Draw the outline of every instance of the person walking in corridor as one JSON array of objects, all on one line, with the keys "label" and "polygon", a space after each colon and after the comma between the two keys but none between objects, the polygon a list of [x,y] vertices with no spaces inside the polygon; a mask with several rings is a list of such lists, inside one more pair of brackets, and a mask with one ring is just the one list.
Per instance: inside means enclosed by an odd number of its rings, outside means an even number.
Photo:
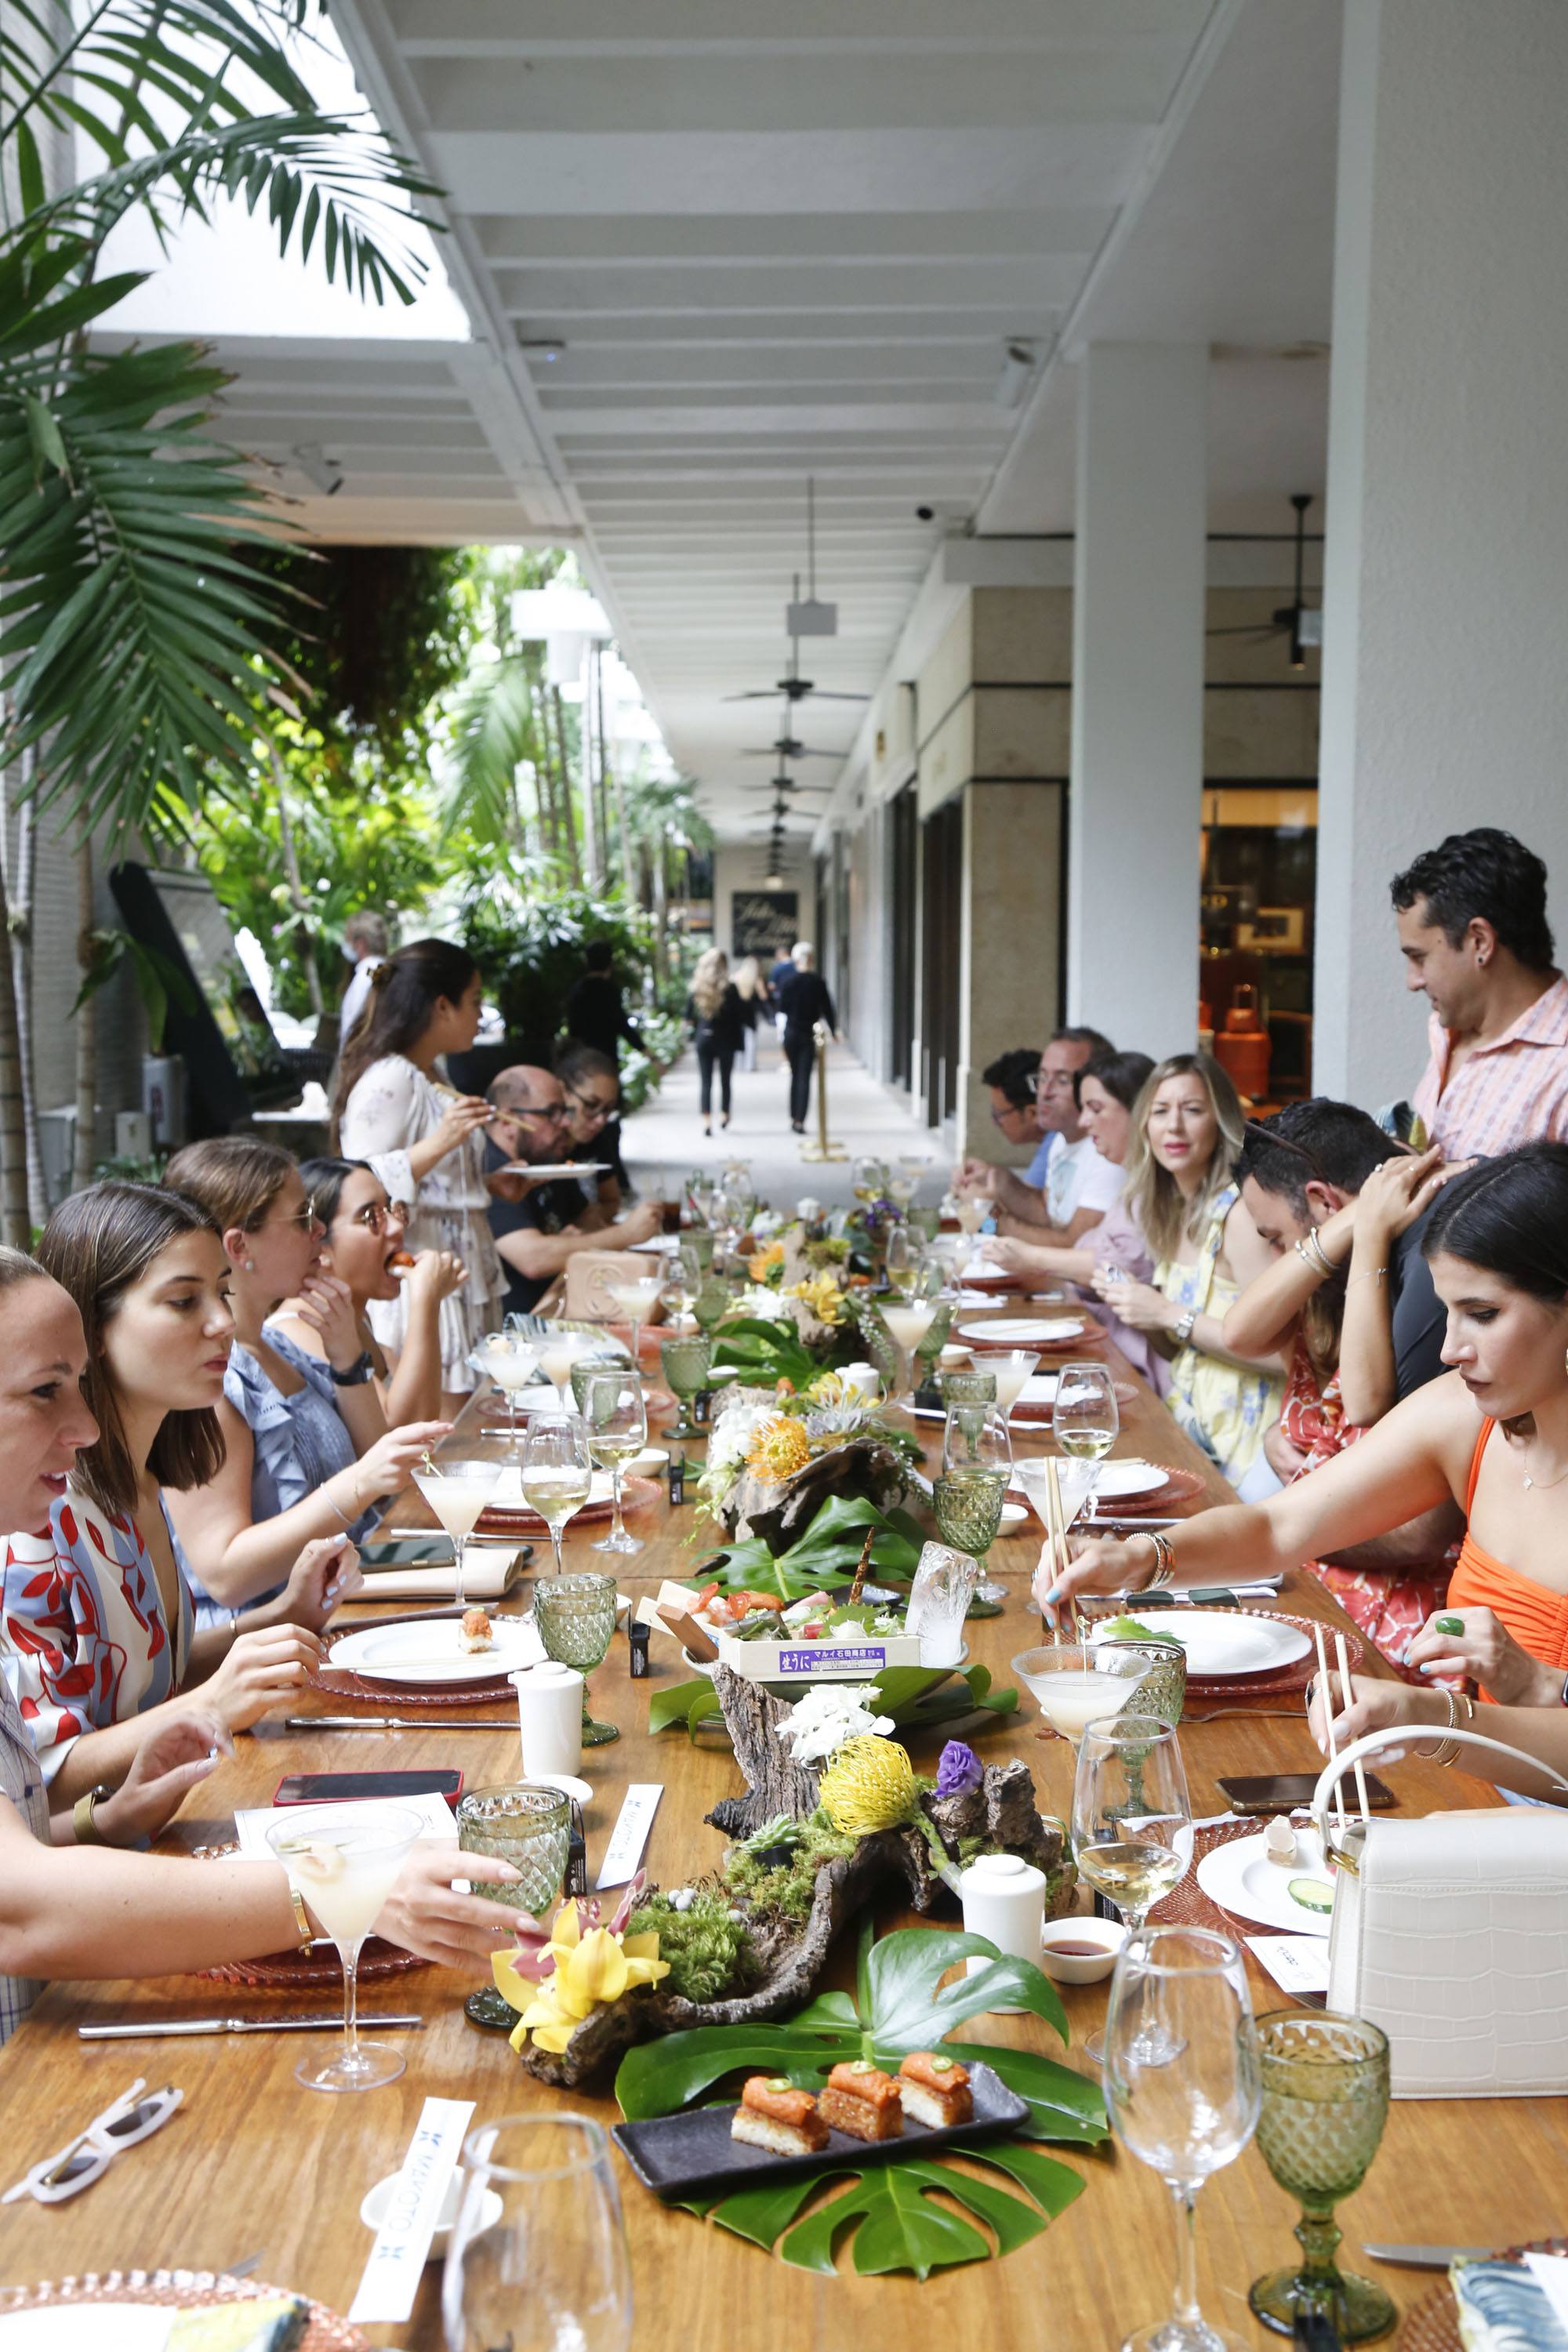
[{"label": "person walking in corridor", "polygon": [[837,1034],[837,1015],[827,984],[815,968],[815,952],[811,942],[796,942],[791,956],[792,971],[779,991],[779,1003],[784,1016],[784,1042],[790,1070],[790,1113],[793,1131],[803,1134],[810,1096],[817,1023],[822,1022],[830,1033]]},{"label": "person walking in corridor", "polygon": [[705,1135],[711,1136],[711,1098],[715,1065],[719,1074],[722,1128],[729,1127],[731,1109],[731,1077],[734,1059],[742,1045],[744,1027],[742,1002],[734,982],[730,978],[727,958],[721,949],[713,948],[703,952],[695,968],[685,1016],[692,1027],[700,1076],[700,1106]]}]

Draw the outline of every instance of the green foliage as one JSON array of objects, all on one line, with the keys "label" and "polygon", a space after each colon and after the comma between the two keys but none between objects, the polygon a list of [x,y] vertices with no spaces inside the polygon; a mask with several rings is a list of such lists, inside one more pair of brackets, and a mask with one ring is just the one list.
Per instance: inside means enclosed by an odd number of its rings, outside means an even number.
[{"label": "green foliage", "polygon": [[[925,1731],[941,1730],[944,1738],[984,1725],[988,1717],[999,1717],[1016,1713],[1019,1698],[1015,1685],[993,1691],[989,1668],[978,1664],[960,1669],[908,1667],[885,1668],[877,1677],[879,1712],[889,1715],[905,1740]],[[649,1729],[654,1735],[681,1722],[691,1738],[704,1724],[714,1723],[723,1728],[722,1713],[710,1678],[701,1676],[659,1689],[650,1699]],[[779,1685],[768,1686],[786,1696],[792,1686]]]},{"label": "green foliage", "polygon": [[734,1919],[729,1899],[710,1889],[698,1888],[685,1909],[677,1908],[667,1895],[658,1893],[637,1906],[628,1918],[626,1933],[633,1936],[653,1931],[659,1935],[659,1958],[670,1965],[663,1988],[695,2002],[705,2002],[741,1990],[755,1972],[755,1960],[744,1923]]},{"label": "green foliage", "polygon": [[548,863],[512,851],[473,874],[460,898],[458,928],[463,942],[485,973],[488,992],[497,1002],[510,1034],[553,1038],[564,1029],[566,998],[584,970],[583,950],[590,940],[608,940],[633,1012],[641,977],[652,956],[651,931],[646,916],[619,898],[598,898],[580,888],[554,887]]},{"label": "green foliage", "polygon": [[[836,1829],[820,1809],[805,1821],[792,1823],[787,1837],[775,1834],[773,1849],[753,1839],[731,1849],[724,1865],[723,1876],[733,1892],[763,1913],[771,1913],[794,1921],[804,1921],[811,1911],[818,1873],[825,1864],[851,1854],[858,1840]],[[787,1842],[791,1850],[787,1862],[779,1863],[770,1858],[773,1852]]]},{"label": "green foliage", "polygon": [[[964,2064],[987,2063],[1029,2106],[1016,2139],[980,2142],[954,2152],[1003,2178],[977,2179],[945,2156],[934,2159],[911,2147],[858,2173],[852,2166],[698,2204],[695,2210],[798,2266],[830,2274],[840,2242],[853,2231],[855,2268],[865,2275],[907,2270],[924,2279],[932,2270],[1006,2253],[1037,2235],[1083,2190],[1083,2177],[1030,2145],[1043,2140],[1093,2147],[1108,2137],[1103,2103],[1093,2083],[1037,2052],[951,2042],[945,2037],[973,2015],[1005,2006],[1026,2010],[1067,2040],[1067,2021],[1056,1990],[1034,1963],[999,1956],[983,1937],[929,1929],[900,1930],[872,1943],[869,1919],[863,1923],[856,1994],[820,1994],[791,2021],[679,2032],[630,2050],[616,2075],[616,2094],[628,2119],[672,2113],[731,2074],[764,2070],[816,2090],[835,2063],[864,2057],[894,2071],[909,2052],[942,2043]],[[943,1987],[942,1976],[973,1955],[990,1964]],[[962,2205],[971,2221],[955,2217],[937,2195]]]},{"label": "green foliage", "polygon": [[802,1536],[776,1559],[760,1537],[731,1543],[703,1565],[703,1580],[717,1580],[728,1593],[747,1590],[775,1593],[786,1601],[801,1599],[818,1589],[834,1591],[850,1583],[868,1527],[876,1529],[869,1561],[878,1577],[901,1581],[913,1577],[924,1538],[918,1523],[900,1507],[883,1511],[864,1497],[835,1496],[823,1504]]},{"label": "green foliage", "polygon": [[181,1010],[192,1010],[195,998],[184,973],[159,950],[139,940],[124,929],[96,930],[88,936],[92,956],[72,1009],[72,1016],[126,963],[132,972],[146,1013],[149,1047],[155,1054],[161,1051],[165,1023],[171,1001]]}]

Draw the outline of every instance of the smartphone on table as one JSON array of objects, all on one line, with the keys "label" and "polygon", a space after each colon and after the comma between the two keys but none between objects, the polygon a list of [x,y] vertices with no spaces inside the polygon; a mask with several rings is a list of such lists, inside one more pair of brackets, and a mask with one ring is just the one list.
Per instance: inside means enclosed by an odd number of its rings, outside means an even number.
[{"label": "smartphone on table", "polygon": [[289,1774],[279,1782],[271,1802],[278,1807],[375,1800],[393,1800],[431,1793],[439,1794],[454,1810],[464,1788],[464,1774],[458,1767]]}]

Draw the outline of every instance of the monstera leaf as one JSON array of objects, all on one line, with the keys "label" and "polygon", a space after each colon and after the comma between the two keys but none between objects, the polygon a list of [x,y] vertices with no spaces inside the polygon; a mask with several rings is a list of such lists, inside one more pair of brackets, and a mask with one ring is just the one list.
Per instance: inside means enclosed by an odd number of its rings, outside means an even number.
[{"label": "monstera leaf", "polygon": [[[841,2241],[853,2231],[852,2261],[863,2275],[906,2270],[923,2279],[933,2270],[1009,2252],[1038,2233],[1083,2190],[1083,2177],[1027,2143],[1043,2140],[1092,2147],[1108,2136],[1103,2104],[1094,2084],[1038,2053],[950,2042],[944,2037],[970,2017],[995,2008],[1027,2010],[1067,2039],[1066,2016],[1050,1981],[1029,1961],[1002,1957],[981,1937],[927,1929],[900,1930],[874,1943],[868,1917],[860,1937],[856,1994],[828,1991],[787,2021],[692,2030],[633,2048],[623,2060],[615,2086],[625,2115],[635,2119],[673,2112],[733,2072],[767,2071],[816,2090],[835,2063],[865,2056],[894,2071],[908,2052],[942,2043],[963,2063],[987,2063],[1030,2106],[1020,2137],[922,2156],[915,2148],[858,2172],[852,2165],[803,2179],[755,2186],[689,2209],[805,2269],[831,2273]],[[987,1958],[990,1966],[942,1988],[942,1976],[969,1957]],[[955,2155],[1004,2177],[982,2179],[957,2168]],[[960,2204],[973,2221],[953,2214],[951,2202]]]},{"label": "monstera leaf", "polygon": [[730,1544],[704,1564],[699,1581],[718,1581],[726,1591],[762,1591],[793,1601],[818,1591],[838,1591],[850,1584],[868,1528],[875,1530],[869,1564],[878,1577],[907,1581],[918,1566],[923,1537],[917,1521],[898,1507],[882,1510],[865,1497],[832,1496],[821,1506],[804,1534],[776,1558],[760,1538]]}]

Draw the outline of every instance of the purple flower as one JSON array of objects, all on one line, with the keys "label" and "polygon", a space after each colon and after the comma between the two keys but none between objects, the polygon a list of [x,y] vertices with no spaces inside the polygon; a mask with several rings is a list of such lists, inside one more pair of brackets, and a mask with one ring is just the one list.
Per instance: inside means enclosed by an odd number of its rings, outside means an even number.
[{"label": "purple flower", "polygon": [[963,1741],[950,1741],[944,1746],[939,1761],[936,1792],[939,1797],[952,1797],[976,1790],[983,1784],[984,1768],[974,1752]]}]

